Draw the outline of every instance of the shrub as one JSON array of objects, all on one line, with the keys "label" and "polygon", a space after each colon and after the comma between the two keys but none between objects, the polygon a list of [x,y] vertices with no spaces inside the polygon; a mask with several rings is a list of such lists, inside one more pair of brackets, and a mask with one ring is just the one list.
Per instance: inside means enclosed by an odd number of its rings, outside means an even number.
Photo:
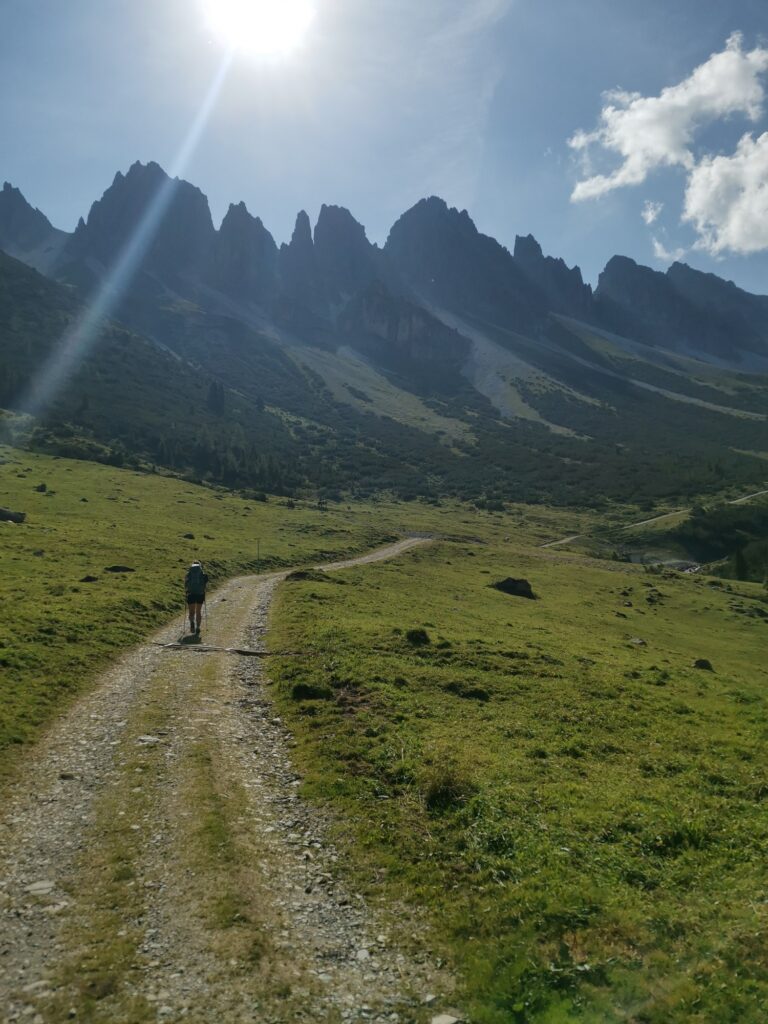
[{"label": "shrub", "polygon": [[425,771],[422,781],[422,791],[425,805],[430,812],[437,813],[449,811],[462,806],[477,790],[477,786],[466,769],[453,760],[449,759],[432,765]]}]

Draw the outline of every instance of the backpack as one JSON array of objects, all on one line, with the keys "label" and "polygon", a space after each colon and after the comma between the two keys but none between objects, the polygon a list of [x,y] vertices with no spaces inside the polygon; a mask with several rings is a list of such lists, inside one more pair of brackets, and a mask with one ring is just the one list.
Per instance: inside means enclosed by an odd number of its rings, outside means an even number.
[{"label": "backpack", "polygon": [[186,593],[197,594],[204,594],[208,578],[204,572],[201,565],[192,565],[188,571],[185,580]]}]

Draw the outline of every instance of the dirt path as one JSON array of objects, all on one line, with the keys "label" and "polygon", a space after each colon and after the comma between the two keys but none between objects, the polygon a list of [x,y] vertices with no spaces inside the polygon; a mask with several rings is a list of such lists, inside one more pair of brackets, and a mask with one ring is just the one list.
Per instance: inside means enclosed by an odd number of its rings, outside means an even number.
[{"label": "dirt path", "polygon": [[544,549],[564,545],[578,539],[584,535],[578,534],[574,535],[571,535],[540,545],[540,549]]},{"label": "dirt path", "polygon": [[[202,653],[157,646],[178,639],[179,621],[127,655],[105,675],[96,690],[56,725],[29,758],[23,778],[12,789],[0,822],[0,1020],[45,1024],[67,1020],[136,1024],[146,1021],[240,1022],[347,1021],[403,1022],[429,1020],[437,1003],[443,1004],[451,984],[422,942],[419,920],[403,908],[373,908],[346,887],[325,819],[297,796],[298,779],[290,761],[291,737],[274,711],[264,684],[264,659],[218,652]],[[233,580],[210,599],[207,639],[213,646],[263,649],[270,602],[283,573]],[[360,558],[323,567],[335,570],[393,557],[425,541],[411,538]]]}]

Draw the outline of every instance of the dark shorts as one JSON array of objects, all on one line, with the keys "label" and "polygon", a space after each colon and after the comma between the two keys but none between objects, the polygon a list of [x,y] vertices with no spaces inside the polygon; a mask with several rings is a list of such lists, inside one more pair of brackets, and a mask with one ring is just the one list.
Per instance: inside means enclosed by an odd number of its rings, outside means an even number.
[{"label": "dark shorts", "polygon": [[203,604],[205,601],[205,593],[201,594],[187,594],[186,599],[188,604],[192,605],[195,604]]}]

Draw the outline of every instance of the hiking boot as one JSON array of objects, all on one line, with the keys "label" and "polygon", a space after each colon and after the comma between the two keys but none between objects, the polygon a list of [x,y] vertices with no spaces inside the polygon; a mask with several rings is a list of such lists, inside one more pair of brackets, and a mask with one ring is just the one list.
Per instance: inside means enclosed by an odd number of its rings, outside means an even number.
[{"label": "hiking boot", "polygon": [[197,626],[194,631],[195,633],[195,635],[200,635],[200,626]]}]

